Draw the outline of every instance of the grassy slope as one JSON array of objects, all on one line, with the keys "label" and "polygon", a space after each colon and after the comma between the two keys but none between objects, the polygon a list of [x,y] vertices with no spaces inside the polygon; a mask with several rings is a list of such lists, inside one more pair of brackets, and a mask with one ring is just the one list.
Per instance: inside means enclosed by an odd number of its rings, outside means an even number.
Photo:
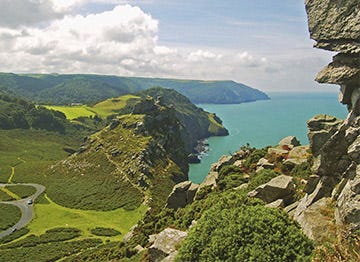
[{"label": "grassy slope", "polygon": [[63,147],[73,147],[79,145],[79,138],[70,136],[61,135],[56,133],[36,130],[0,130],[0,182],[8,182],[8,181],[12,174],[11,170],[13,166],[15,172],[12,178],[12,182],[40,182],[38,174],[40,173],[56,161],[65,158],[68,154],[63,149]]},{"label": "grassy slope", "polygon": [[79,117],[88,117],[95,116],[95,114],[92,110],[91,112],[91,108],[85,105],[73,106],[54,106],[46,105],[45,107],[48,109],[59,111],[65,114],[67,119],[70,120],[72,120]]},{"label": "grassy slope", "polygon": [[59,227],[71,227],[79,229],[82,231],[82,238],[92,237],[90,230],[97,227],[101,227],[112,228],[121,232],[121,235],[110,237],[96,237],[105,240],[109,239],[111,241],[120,241],[123,237],[130,229],[145,213],[147,206],[142,205],[136,209],[129,211],[122,209],[122,208],[106,212],[89,210],[72,209],[61,206],[55,203],[48,198],[45,198],[50,202],[47,204],[36,204],[35,206],[36,218],[30,223],[28,227],[30,230],[29,234],[41,235],[48,229]]},{"label": "grassy slope", "polygon": [[101,117],[101,118],[105,118],[110,115],[114,114],[126,106],[128,101],[131,99],[139,99],[139,96],[129,95],[125,95],[117,98],[111,98],[98,103],[93,106],[82,105],[76,106],[58,106],[46,105],[45,107],[49,109],[56,110],[62,112],[66,115],[67,119],[71,120],[75,119],[79,117],[88,117],[97,115]]}]

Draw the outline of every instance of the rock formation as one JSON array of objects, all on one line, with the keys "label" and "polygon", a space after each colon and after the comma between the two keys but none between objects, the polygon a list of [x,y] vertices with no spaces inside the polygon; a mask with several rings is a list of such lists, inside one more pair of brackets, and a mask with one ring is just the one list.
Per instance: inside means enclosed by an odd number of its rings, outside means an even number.
[{"label": "rock formation", "polygon": [[320,116],[309,121],[308,125],[310,130],[309,137],[314,160],[313,171],[317,176],[312,177],[312,183],[306,188],[307,194],[300,202],[295,212],[295,218],[305,230],[308,236],[314,237],[313,224],[317,221],[312,214],[318,212],[320,208],[326,205],[324,199],[329,198],[336,203],[336,218],[338,223],[349,225],[353,229],[360,227],[359,177],[360,173],[360,41],[360,1],[306,0],[306,7],[311,38],[316,41],[315,47],[337,52],[332,62],[317,75],[316,80],[321,83],[339,84],[341,86],[339,100],[348,107],[349,113],[346,120],[342,122],[327,116]]},{"label": "rock formation", "polygon": [[200,185],[196,184],[195,184],[190,181],[185,181],[183,182],[175,185],[173,189],[168,198],[166,207],[168,208],[175,209],[182,208],[189,204],[193,202],[196,193]]},{"label": "rock formation", "polygon": [[267,183],[258,187],[254,190],[248,193],[248,197],[255,197],[260,199],[267,203],[271,203],[277,200],[281,199],[285,203],[281,203],[281,205],[288,203],[290,203],[292,199],[295,192],[295,185],[292,177],[284,175],[277,176]]}]

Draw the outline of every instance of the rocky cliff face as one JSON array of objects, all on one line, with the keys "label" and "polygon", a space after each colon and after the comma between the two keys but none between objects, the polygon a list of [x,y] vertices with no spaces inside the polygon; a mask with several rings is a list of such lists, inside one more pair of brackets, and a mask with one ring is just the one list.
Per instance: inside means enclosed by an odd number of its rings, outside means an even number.
[{"label": "rocky cliff face", "polygon": [[322,199],[327,198],[336,203],[336,219],[339,224],[350,225],[352,229],[360,227],[360,97],[360,0],[349,1],[340,0],[306,0],[306,7],[311,38],[316,41],[315,47],[337,52],[330,64],[317,74],[316,80],[321,83],[328,83],[340,85],[339,101],[348,106],[349,113],[347,119],[342,122],[327,116],[319,116],[309,121],[308,125],[310,130],[309,137],[314,158],[313,172],[318,176],[317,182],[301,201],[296,211],[295,217],[303,227],[309,222],[311,216],[306,217],[306,212],[316,205]]}]

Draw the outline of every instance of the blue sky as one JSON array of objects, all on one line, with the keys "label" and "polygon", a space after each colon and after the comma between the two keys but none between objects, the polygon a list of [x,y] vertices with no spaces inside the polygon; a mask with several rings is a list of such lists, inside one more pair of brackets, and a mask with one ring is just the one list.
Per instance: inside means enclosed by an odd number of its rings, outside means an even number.
[{"label": "blue sky", "polygon": [[317,72],[329,62],[333,54],[313,48],[308,31],[303,1],[289,0],[199,0],[195,1],[185,0],[180,1],[170,0],[42,0],[0,0],[2,7],[0,11],[0,59],[4,60],[10,55],[14,58],[0,66],[1,71],[33,72],[88,73],[214,80],[215,79],[231,79],[267,91],[337,91],[336,87],[321,86],[313,81]]}]

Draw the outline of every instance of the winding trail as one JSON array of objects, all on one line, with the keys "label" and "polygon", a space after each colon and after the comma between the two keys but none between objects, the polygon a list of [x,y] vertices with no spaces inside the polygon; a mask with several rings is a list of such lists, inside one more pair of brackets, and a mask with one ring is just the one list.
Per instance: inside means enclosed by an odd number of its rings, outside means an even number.
[{"label": "winding trail", "polygon": [[6,236],[11,234],[13,231],[13,229],[19,229],[24,227],[31,222],[32,219],[34,215],[33,204],[29,205],[27,200],[32,199],[33,203],[37,197],[46,190],[45,186],[39,184],[25,183],[20,183],[18,184],[0,184],[0,187],[10,186],[15,185],[19,185],[32,186],[36,188],[36,193],[26,198],[18,200],[12,201],[4,201],[0,202],[0,204],[8,204],[16,206],[20,209],[22,214],[20,220],[13,226],[4,231],[0,232],[0,239]]}]

